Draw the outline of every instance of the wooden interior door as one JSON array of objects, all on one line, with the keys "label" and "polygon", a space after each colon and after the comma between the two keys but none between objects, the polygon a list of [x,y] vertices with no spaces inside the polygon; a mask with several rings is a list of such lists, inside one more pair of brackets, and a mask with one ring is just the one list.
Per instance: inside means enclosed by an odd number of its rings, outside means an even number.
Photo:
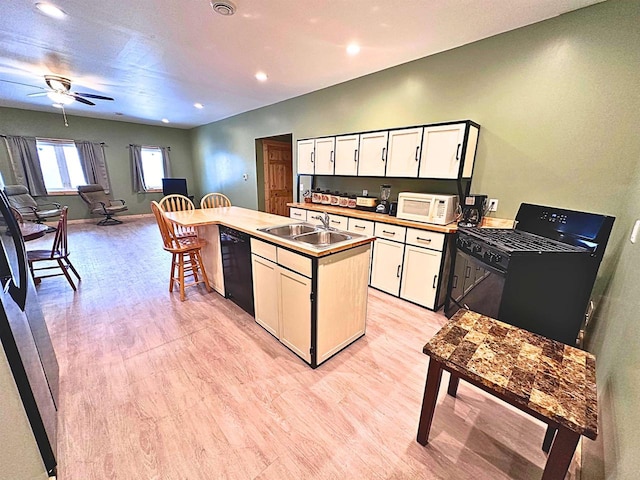
[{"label": "wooden interior door", "polygon": [[264,185],[265,197],[265,212],[285,216],[289,216],[289,209],[286,204],[293,201],[292,158],[292,149],[291,145],[287,143],[268,140],[263,140]]}]

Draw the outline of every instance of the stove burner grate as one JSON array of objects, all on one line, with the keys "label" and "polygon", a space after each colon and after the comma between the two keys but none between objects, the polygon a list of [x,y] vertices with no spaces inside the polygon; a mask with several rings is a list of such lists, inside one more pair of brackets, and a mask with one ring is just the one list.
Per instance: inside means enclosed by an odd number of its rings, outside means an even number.
[{"label": "stove burner grate", "polygon": [[589,252],[586,248],[575,246],[530,233],[517,230],[481,228],[475,227],[459,229],[459,233],[469,235],[477,239],[506,252],[511,253],[517,252],[522,253],[530,252],[534,253],[545,252],[564,252],[568,253],[575,252]]}]

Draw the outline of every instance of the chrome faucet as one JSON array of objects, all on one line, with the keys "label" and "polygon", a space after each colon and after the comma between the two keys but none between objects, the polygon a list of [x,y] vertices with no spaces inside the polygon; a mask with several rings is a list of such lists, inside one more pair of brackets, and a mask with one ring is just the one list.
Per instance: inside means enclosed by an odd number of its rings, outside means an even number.
[{"label": "chrome faucet", "polygon": [[329,226],[330,221],[329,216],[327,212],[323,212],[324,216],[318,215],[311,218],[317,219],[321,221],[324,229],[329,231],[330,227],[330,224]]}]

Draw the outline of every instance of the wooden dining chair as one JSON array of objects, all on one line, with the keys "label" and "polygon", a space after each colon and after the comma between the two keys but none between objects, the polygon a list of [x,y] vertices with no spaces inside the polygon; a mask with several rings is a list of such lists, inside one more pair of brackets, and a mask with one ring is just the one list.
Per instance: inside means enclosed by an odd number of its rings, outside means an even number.
[{"label": "wooden dining chair", "polygon": [[[80,281],[81,278],[77,271],[69,260],[69,254],[67,236],[67,218],[68,206],[62,208],[53,244],[51,250],[31,250],[27,251],[27,257],[29,266],[34,280],[56,276],[64,275],[75,292],[76,287],[68,271],[70,269]],[[44,275],[36,276],[36,272],[53,269],[60,269],[62,273],[55,273]],[[35,268],[34,264],[40,262],[48,262],[46,266]],[[54,261],[58,265],[50,265]]]},{"label": "wooden dining chair", "polygon": [[[204,283],[207,291],[211,291],[207,275],[202,262],[201,249],[204,246],[205,242],[194,236],[179,236],[176,230],[176,225],[165,217],[164,213],[157,202],[151,201],[151,208],[155,216],[161,235],[163,242],[163,248],[172,254],[172,259],[169,292],[172,292],[175,284],[179,285],[180,298],[181,302],[185,300],[185,287]],[[192,283],[186,283],[187,277],[193,277]]]},{"label": "wooden dining chair", "polygon": [[228,207],[232,205],[228,197],[223,194],[219,193],[209,193],[202,198],[200,204],[200,208],[204,209],[209,208]]},{"label": "wooden dining chair", "polygon": [[[170,212],[196,210],[193,202],[188,197],[178,194],[172,194],[166,196],[161,199],[158,205],[163,212]],[[193,227],[184,227],[176,225],[175,229],[178,236],[181,237],[193,237],[197,236],[197,230]]]}]

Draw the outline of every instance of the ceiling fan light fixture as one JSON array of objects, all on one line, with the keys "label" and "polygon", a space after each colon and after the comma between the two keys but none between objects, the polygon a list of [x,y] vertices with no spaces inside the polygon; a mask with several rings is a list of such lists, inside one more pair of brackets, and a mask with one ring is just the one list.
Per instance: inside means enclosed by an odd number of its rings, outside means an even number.
[{"label": "ceiling fan light fixture", "polygon": [[68,15],[64,11],[55,5],[47,2],[39,2],[35,4],[35,5],[38,10],[44,14],[52,18],[57,19],[63,19]]},{"label": "ceiling fan light fixture", "polygon": [[45,75],[45,80],[48,86],[52,89],[59,92],[68,92],[71,87],[71,81],[67,78],[56,75]]},{"label": "ceiling fan light fixture", "polygon": [[53,103],[52,106],[56,108],[60,108],[58,109],[64,108],[64,105],[61,103]]},{"label": "ceiling fan light fixture", "polygon": [[59,92],[49,92],[48,91],[47,96],[56,103],[64,105],[68,105],[74,102],[75,99],[71,96],[67,94]]},{"label": "ceiling fan light fixture", "polygon": [[236,11],[236,6],[232,2],[228,1],[222,1],[210,0],[210,4],[214,12],[220,15],[225,16],[232,16]]}]

